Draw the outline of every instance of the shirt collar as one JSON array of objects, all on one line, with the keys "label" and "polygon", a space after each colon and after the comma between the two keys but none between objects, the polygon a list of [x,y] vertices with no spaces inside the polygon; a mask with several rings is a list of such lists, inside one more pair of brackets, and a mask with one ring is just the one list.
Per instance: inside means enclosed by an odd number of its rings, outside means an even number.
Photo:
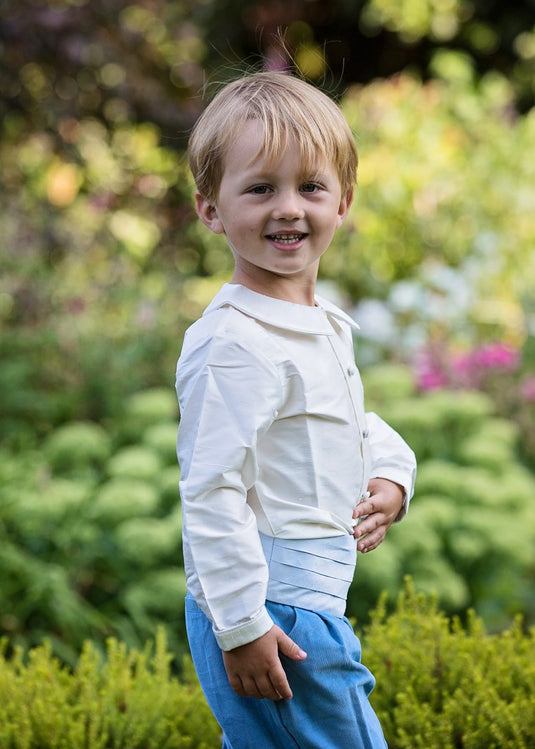
[{"label": "shirt collar", "polygon": [[334,318],[347,324],[354,330],[358,330],[359,326],[351,317],[329,301],[316,295],[315,301],[318,306],[307,306],[281,300],[258,293],[242,285],[226,283],[214,298],[203,314],[206,315],[224,306],[231,306],[249,316],[273,326],[297,332],[328,335],[332,335],[334,331],[328,318]]}]

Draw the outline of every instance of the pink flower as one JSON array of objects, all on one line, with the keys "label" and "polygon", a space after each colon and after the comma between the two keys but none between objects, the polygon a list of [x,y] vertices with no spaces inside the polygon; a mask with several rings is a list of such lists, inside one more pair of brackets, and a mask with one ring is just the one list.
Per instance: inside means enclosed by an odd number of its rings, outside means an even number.
[{"label": "pink flower", "polygon": [[535,402],[535,377],[531,376],[526,376],[521,383],[521,392],[523,399],[529,402]]},{"label": "pink flower", "polygon": [[445,374],[437,363],[432,360],[432,357],[428,356],[422,356],[418,366],[417,378],[418,380],[418,385],[421,390],[432,390],[444,388],[448,385],[448,380]]},{"label": "pink flower", "polygon": [[448,387],[480,388],[488,376],[494,373],[499,374],[515,372],[520,364],[520,354],[518,350],[502,342],[494,342],[464,353],[453,353],[446,348],[434,347],[422,352],[416,364],[417,377],[419,386],[423,391]]},{"label": "pink flower", "polygon": [[483,347],[473,353],[473,360],[475,365],[484,369],[498,369],[506,371],[512,371],[516,370],[519,364],[519,355],[518,351],[502,343],[494,343]]},{"label": "pink flower", "polygon": [[434,390],[444,388],[448,385],[446,377],[437,371],[429,372],[421,375],[419,381],[419,387],[423,390]]},{"label": "pink flower", "polygon": [[467,354],[462,354],[452,357],[450,366],[452,376],[455,381],[460,382],[467,386],[473,384],[474,376],[473,355],[469,353]]}]

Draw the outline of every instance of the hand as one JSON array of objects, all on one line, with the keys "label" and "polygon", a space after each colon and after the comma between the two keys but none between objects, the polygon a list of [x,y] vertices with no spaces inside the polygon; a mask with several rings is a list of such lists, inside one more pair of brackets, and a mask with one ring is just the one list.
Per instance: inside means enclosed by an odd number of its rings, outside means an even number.
[{"label": "hand", "polygon": [[357,549],[362,552],[368,552],[377,548],[383,541],[389,528],[398,516],[403,504],[404,490],[400,485],[386,479],[374,478],[368,483],[369,498],[358,503],[353,512],[353,518],[357,519],[366,516],[354,529],[354,537],[358,540]]},{"label": "hand", "polygon": [[259,699],[266,698],[272,700],[291,699],[293,695],[279,657],[279,651],[289,658],[299,661],[304,660],[308,655],[275,624],[266,634],[249,643],[229,651],[223,651],[223,658],[224,664],[230,684],[235,692],[240,696],[252,697]]}]

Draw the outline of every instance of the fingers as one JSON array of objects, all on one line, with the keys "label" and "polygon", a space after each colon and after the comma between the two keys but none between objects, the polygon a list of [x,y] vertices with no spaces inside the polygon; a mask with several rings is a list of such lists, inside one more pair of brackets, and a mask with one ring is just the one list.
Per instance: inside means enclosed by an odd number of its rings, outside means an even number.
[{"label": "fingers", "polygon": [[380,513],[384,514],[387,509],[381,496],[372,495],[369,498],[361,500],[355,507],[353,511],[353,518],[356,519],[361,518],[363,519],[371,515],[374,515]]},{"label": "fingers", "polygon": [[252,642],[231,651],[223,651],[223,659],[229,682],[233,690],[240,696],[272,700],[291,699],[293,695],[280,659],[279,654],[283,654],[287,657],[297,661],[306,659],[306,653],[275,624],[269,632]]},{"label": "fingers", "polygon": [[274,701],[278,701],[284,699],[291,699],[293,695],[284,674],[282,680],[274,676],[270,679],[269,675],[263,676],[243,676],[229,680],[233,689],[239,696],[246,697],[251,697],[255,699],[268,699]]},{"label": "fingers", "polygon": [[[272,699],[291,699],[293,695],[287,679],[286,674],[279,659],[277,659],[277,663],[271,668],[268,675],[269,679],[264,681],[264,688],[262,691],[262,696]],[[297,644],[280,629],[275,628],[277,639],[278,652],[293,660],[300,661],[306,659],[307,655]]]},{"label": "fingers", "polygon": [[273,690],[276,695],[276,697],[265,695],[270,699],[283,699],[287,700],[292,699],[293,695],[285,673],[280,663],[279,666],[270,676],[270,682]]},{"label": "fingers", "polygon": [[365,516],[359,524],[354,527],[354,536],[358,541],[357,548],[361,553],[366,553],[375,549],[381,544],[392,521],[384,512],[379,511],[372,499],[361,503],[362,507],[358,506],[355,513],[359,517],[361,512]]},{"label": "fingers", "polygon": [[280,630],[278,636],[278,648],[281,653],[290,658],[298,661],[306,659],[307,653],[300,648],[293,640]]},{"label": "fingers", "polygon": [[275,667],[272,671],[267,673],[235,674],[229,674],[229,683],[236,694],[243,697],[251,697],[257,699],[268,699],[274,701],[278,701],[284,699],[291,699],[293,695],[285,673],[280,663],[279,668]]},{"label": "fingers", "polygon": [[366,553],[375,549],[382,543],[389,528],[398,516],[403,502],[404,490],[400,485],[385,479],[375,478],[368,483],[369,496],[357,504],[353,512],[353,517],[355,521],[354,536],[358,541],[357,548],[361,552]]},{"label": "fingers", "polygon": [[355,538],[358,538],[357,546],[358,552],[367,553],[375,549],[383,542],[386,535],[386,528],[382,526],[370,534],[362,536],[355,530]]}]

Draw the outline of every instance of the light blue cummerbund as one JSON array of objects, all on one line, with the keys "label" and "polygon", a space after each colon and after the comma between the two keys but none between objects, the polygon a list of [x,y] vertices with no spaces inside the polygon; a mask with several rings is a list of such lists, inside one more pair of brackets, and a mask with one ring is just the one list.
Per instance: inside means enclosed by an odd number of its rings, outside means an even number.
[{"label": "light blue cummerbund", "polygon": [[275,602],[342,617],[345,613],[347,593],[354,576],[357,552],[355,538],[350,535],[313,539],[291,539],[275,538],[259,533],[269,570],[269,578],[266,599]]}]

